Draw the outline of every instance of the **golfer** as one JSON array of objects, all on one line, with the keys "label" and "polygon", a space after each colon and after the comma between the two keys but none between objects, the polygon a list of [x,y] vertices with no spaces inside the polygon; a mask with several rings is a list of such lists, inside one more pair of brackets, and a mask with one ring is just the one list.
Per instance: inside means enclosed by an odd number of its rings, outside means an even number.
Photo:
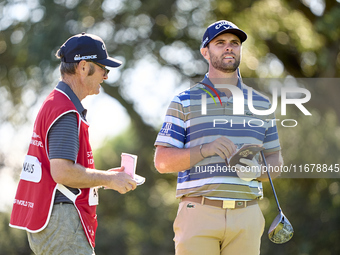
[{"label": "golfer", "polygon": [[69,38],[60,48],[56,55],[61,61],[60,68],[61,80],[45,100],[38,114],[34,125],[33,132],[27,155],[24,162],[13,206],[10,223],[11,227],[27,230],[29,244],[34,254],[94,254],[95,236],[97,225],[96,207],[98,203],[98,187],[104,187],[115,190],[123,194],[136,188],[136,182],[120,168],[114,168],[104,171],[95,169],[88,131],[89,125],[86,119],[86,111],[80,102],[87,96],[100,93],[100,83],[108,78],[108,70],[104,66],[117,67],[122,63],[108,56],[103,40],[97,36],[83,33]]},{"label": "golfer", "polygon": [[[252,94],[248,94],[248,88],[240,79],[238,69],[241,58],[242,43],[247,39],[247,35],[234,24],[224,19],[209,26],[203,36],[201,48],[201,54],[209,64],[208,72],[200,83],[174,97],[167,111],[164,123],[156,139],[155,166],[160,173],[178,173],[177,190],[176,195],[180,200],[177,216],[173,226],[175,234],[174,240],[176,255],[204,255],[231,254],[254,255],[260,253],[260,241],[264,228],[264,218],[257,201],[262,198],[263,193],[261,181],[266,180],[266,174],[258,162],[258,156],[251,159],[240,159],[236,168],[226,168],[225,159],[230,157],[245,144],[254,144],[263,146],[267,162],[270,166],[278,166],[282,164],[279,141],[274,114],[263,116],[257,116],[248,109],[248,99],[252,96],[254,108],[263,110],[271,108],[268,98],[253,90]],[[233,115],[233,107],[242,98],[234,96],[235,91],[239,91],[244,100],[244,114]],[[252,122],[249,126],[249,120],[263,120]],[[240,169],[251,169],[251,171],[240,171]],[[273,178],[280,173],[272,173]],[[215,120],[228,120],[219,122]]]}]

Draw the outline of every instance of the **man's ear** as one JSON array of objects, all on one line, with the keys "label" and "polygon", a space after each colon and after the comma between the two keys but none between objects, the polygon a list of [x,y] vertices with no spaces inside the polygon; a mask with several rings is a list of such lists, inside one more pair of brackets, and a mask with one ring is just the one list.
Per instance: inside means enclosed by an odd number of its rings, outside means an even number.
[{"label": "man's ear", "polygon": [[209,51],[208,53],[208,48],[206,47],[203,48],[202,47],[200,51],[202,55],[208,62],[210,60]]},{"label": "man's ear", "polygon": [[79,62],[78,66],[78,70],[80,74],[86,74],[88,73],[88,69],[87,71],[88,67],[87,62],[84,60],[83,60]]}]

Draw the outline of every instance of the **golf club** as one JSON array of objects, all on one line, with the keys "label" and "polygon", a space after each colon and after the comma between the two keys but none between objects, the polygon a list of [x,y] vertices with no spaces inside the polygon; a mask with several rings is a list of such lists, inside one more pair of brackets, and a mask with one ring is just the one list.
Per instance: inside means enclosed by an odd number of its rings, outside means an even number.
[{"label": "golf club", "polygon": [[274,243],[278,244],[282,244],[287,242],[292,238],[294,230],[291,224],[283,213],[279,203],[273,183],[271,178],[265,157],[263,151],[261,151],[261,155],[264,163],[266,167],[267,172],[270,184],[272,188],[273,192],[277,205],[279,213],[272,223],[269,229],[268,234],[269,239]]}]

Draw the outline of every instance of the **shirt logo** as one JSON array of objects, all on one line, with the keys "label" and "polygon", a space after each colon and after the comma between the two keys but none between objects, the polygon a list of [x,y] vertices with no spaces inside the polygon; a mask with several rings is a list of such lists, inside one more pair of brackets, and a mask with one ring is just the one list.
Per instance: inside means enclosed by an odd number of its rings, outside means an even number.
[{"label": "shirt logo", "polygon": [[189,203],[188,205],[187,203],[187,208],[195,208],[195,205],[191,203]]},{"label": "shirt logo", "polygon": [[171,131],[172,125],[172,123],[168,123],[168,122],[164,124],[164,128],[163,126],[162,129],[161,128],[160,132],[162,135],[171,135],[169,134],[168,133],[170,129]]}]

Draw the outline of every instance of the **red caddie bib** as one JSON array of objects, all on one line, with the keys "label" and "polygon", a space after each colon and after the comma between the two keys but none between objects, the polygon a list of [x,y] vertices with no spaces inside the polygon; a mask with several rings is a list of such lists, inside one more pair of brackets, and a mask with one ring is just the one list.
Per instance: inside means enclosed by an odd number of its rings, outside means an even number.
[{"label": "red caddie bib", "polygon": [[77,163],[87,168],[94,168],[94,162],[91,147],[89,142],[88,125],[80,116],[72,102],[64,92],[58,89],[54,89],[45,100],[39,112],[34,125],[33,133],[28,152],[25,159],[13,205],[10,222],[10,226],[16,228],[23,229],[33,233],[43,230],[48,224],[54,202],[55,193],[57,189],[72,200],[78,212],[84,231],[91,246],[95,247],[95,234],[97,226],[96,206],[98,201],[98,196],[97,189],[93,188],[87,188],[79,189],[78,195],[75,195],[62,185],[55,183],[50,172],[50,164],[48,156],[48,132],[55,121],[66,113],[73,112],[77,113],[79,136],[79,151],[77,157]]}]

